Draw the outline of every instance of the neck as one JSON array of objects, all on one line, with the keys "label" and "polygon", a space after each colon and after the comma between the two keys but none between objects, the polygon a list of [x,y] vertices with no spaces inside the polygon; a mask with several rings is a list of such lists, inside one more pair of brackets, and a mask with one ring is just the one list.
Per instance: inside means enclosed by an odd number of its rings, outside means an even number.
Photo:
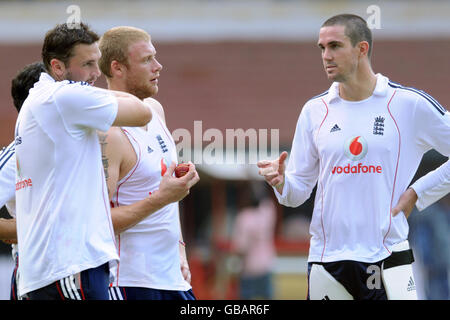
[{"label": "neck", "polygon": [[377,78],[373,71],[369,68],[370,69],[360,72],[356,72],[355,75],[343,82],[339,83],[339,94],[342,99],[349,101],[360,101],[368,98],[372,95],[376,85]]},{"label": "neck", "polygon": [[108,89],[111,90],[125,92],[127,92],[127,89],[125,84],[117,81],[112,80],[107,78],[107,81]]}]

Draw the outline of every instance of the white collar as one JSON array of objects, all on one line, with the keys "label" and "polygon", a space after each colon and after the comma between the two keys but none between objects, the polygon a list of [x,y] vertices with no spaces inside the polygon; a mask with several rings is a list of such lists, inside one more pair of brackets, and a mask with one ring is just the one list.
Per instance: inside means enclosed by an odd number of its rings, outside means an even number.
[{"label": "white collar", "polygon": [[[379,96],[384,96],[387,94],[388,86],[389,79],[381,74],[379,73],[377,74],[376,75],[377,79],[376,86],[374,90],[372,95]],[[338,100],[342,98],[339,95],[339,83],[334,81],[329,89],[327,97],[327,103],[331,103],[335,100]]]},{"label": "white collar", "polygon": [[40,74],[39,81],[51,81],[56,82],[56,80],[47,73],[45,72],[43,72]]}]

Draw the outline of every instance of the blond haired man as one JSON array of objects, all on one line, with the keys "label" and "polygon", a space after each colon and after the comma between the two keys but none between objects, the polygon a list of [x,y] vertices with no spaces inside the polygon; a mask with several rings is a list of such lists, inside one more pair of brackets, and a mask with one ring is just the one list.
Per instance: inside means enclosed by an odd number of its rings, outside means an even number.
[{"label": "blond haired man", "polygon": [[172,177],[177,159],[175,143],[165,123],[164,111],[160,103],[152,98],[158,91],[158,79],[163,66],[156,60],[156,51],[147,32],[133,27],[116,27],[106,32],[99,41],[102,54],[99,65],[106,78],[110,89],[131,93],[150,105],[155,115],[148,125],[138,128],[125,127],[113,128],[105,134],[100,134],[103,154],[103,161],[112,208],[112,219],[120,258],[120,262],[115,273],[116,277],[110,289],[110,295],[112,300],[158,299],[163,300],[170,299],[195,300],[190,283],[190,275],[180,226],[178,202],[188,194],[190,188],[198,182],[199,178],[194,165],[190,163],[189,172],[182,178]]}]

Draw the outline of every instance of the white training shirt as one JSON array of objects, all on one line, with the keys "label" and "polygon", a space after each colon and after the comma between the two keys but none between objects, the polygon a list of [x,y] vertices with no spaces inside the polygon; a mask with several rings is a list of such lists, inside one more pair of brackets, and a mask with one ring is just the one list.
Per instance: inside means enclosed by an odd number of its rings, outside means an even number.
[{"label": "white training shirt", "polygon": [[38,289],[67,276],[110,262],[113,264],[118,258],[115,243],[103,166],[101,160],[101,150],[96,130],[107,131],[115,119],[118,108],[117,99],[108,91],[90,86],[82,82],[65,81],[57,82],[46,73],[42,73],[39,80],[30,91],[19,114],[16,126],[16,207],[18,239],[20,258],[19,270],[21,276],[18,289],[20,295]]},{"label": "white training shirt", "polygon": [[[11,216],[15,218],[15,178],[16,174],[15,153],[15,142],[13,141],[6,147],[0,153],[0,207],[7,205],[8,210]],[[8,209],[11,208],[11,211]]]},{"label": "white training shirt", "polygon": [[[116,279],[112,286],[121,286],[142,287],[165,290],[174,290],[187,291],[192,287],[185,281],[181,271],[179,242],[181,233],[179,215],[179,203],[170,204],[155,212],[134,226],[119,234],[116,240],[120,258],[117,270]],[[119,181],[112,200],[114,207],[130,205],[149,196],[149,192],[153,192],[159,188],[162,176],[172,162],[177,162],[177,156],[175,143],[168,129],[155,111],[153,118],[147,125],[147,129],[126,127],[122,128],[136,152],[137,158],[136,166],[123,178]]]},{"label": "white training shirt", "polygon": [[340,99],[338,83],[333,83],[327,92],[308,101],[302,109],[297,125],[285,177],[285,184],[281,195],[274,191],[281,204],[294,207],[298,206],[308,199],[317,182],[317,189],[310,231],[312,235],[308,261],[313,262],[327,262],[343,260],[352,260],[371,263],[389,257],[393,245],[407,239],[409,225],[403,213],[392,218],[391,210],[410,183],[418,167],[424,153],[433,148],[447,157],[450,153],[450,114],[426,93],[412,88],[406,88],[392,82],[381,74],[377,74],[377,84],[372,96],[362,101],[352,102]]},{"label": "white training shirt", "polygon": [[[0,154],[0,208],[5,206],[10,216],[15,218],[16,214],[15,195],[15,180],[16,172],[15,143],[13,140],[8,146],[4,148]],[[12,244],[12,255],[14,260],[18,249],[16,244]]]}]

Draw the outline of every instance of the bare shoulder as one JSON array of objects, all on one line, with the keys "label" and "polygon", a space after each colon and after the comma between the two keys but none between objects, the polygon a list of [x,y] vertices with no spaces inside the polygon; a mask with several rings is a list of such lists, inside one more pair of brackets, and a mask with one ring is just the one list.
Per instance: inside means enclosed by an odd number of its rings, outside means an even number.
[{"label": "bare shoulder", "polygon": [[144,102],[150,105],[153,111],[157,113],[160,118],[165,122],[165,116],[164,109],[161,103],[155,99],[153,98],[147,98],[143,100],[145,101]]}]

